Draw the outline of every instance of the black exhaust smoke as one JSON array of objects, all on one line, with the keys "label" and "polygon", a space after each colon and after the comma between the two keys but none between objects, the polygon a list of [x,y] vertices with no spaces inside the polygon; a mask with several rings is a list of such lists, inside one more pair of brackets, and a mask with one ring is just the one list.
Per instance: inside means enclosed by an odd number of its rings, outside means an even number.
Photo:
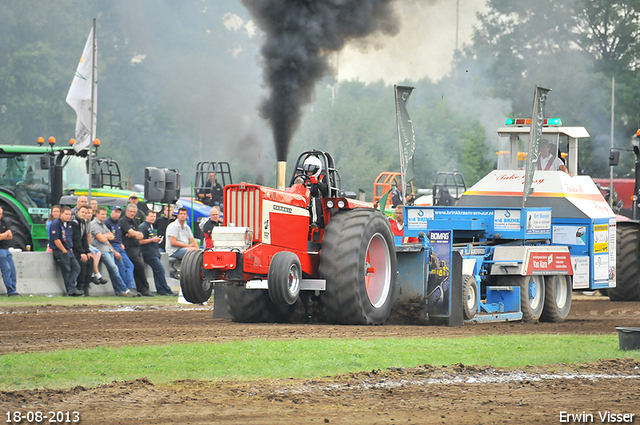
[{"label": "black exhaust smoke", "polygon": [[341,50],[349,40],[364,37],[376,32],[394,36],[398,30],[398,23],[391,5],[394,0],[241,0],[245,7],[249,10],[257,24],[266,34],[265,43],[261,50],[264,69],[264,79],[270,93],[260,106],[260,115],[270,123],[273,133],[278,162],[286,160],[290,140],[300,124],[301,108],[312,101],[315,84],[330,71],[327,54]]}]

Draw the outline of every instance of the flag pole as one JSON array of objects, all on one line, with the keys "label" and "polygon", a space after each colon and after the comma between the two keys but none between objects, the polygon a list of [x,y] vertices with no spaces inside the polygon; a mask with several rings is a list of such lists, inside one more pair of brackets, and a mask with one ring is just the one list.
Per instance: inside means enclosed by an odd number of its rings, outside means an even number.
[{"label": "flag pole", "polygon": [[[405,195],[405,170],[404,157],[402,145],[402,136],[400,131],[398,127],[398,141],[400,164],[400,169],[402,190],[401,193],[401,199],[404,205]],[[394,95],[397,125],[399,126],[399,122],[398,93],[398,86],[394,84]]]},{"label": "flag pole", "polygon": [[88,190],[88,203],[90,206],[92,191],[92,178],[93,172],[92,167],[93,145],[96,135],[96,104],[95,88],[97,68],[96,57],[97,46],[96,45],[96,18],[93,18],[93,28],[92,32],[93,36],[92,45],[92,66],[91,89],[91,116],[90,139],[88,158],[89,179]]}]

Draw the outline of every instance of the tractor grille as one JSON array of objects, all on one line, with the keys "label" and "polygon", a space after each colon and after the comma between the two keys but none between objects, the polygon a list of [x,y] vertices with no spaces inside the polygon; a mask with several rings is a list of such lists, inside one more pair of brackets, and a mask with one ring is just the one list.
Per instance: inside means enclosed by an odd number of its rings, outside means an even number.
[{"label": "tractor grille", "polygon": [[261,192],[259,186],[242,184],[240,185],[229,185],[225,188],[224,201],[225,210],[224,219],[224,224],[227,226],[233,224],[238,227],[249,227],[253,232],[253,241],[261,241]]}]

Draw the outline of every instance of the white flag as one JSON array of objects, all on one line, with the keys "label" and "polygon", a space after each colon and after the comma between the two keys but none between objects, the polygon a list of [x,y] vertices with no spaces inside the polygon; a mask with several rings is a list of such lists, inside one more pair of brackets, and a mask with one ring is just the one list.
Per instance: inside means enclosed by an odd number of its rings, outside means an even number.
[{"label": "white flag", "polygon": [[[74,151],[79,151],[90,145],[91,139],[95,135],[96,125],[96,107],[93,107],[92,102],[96,104],[95,100],[97,97],[97,86],[93,80],[93,67],[97,65],[93,63],[93,28],[92,28],[85,46],[73,80],[65,101],[75,110],[77,116]],[[94,115],[92,121],[91,117],[92,111]],[[92,87],[94,92],[92,101]]]}]

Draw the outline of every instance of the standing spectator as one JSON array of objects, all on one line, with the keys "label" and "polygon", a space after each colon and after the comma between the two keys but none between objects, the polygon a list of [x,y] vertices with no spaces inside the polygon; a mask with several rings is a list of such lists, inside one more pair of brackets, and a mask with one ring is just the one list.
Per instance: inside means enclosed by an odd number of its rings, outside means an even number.
[{"label": "standing spectator", "polygon": [[134,268],[133,264],[125,252],[124,246],[122,243],[122,230],[119,220],[121,217],[121,206],[116,206],[112,208],[109,216],[104,223],[112,233],[114,237],[111,243],[113,250],[115,262],[118,268],[121,277],[126,287],[136,295],[141,296],[141,295],[137,293],[134,277]]},{"label": "standing spectator", "polygon": [[166,251],[169,256],[181,260],[187,251],[198,250],[199,248],[191,230],[189,226],[186,225],[186,220],[188,216],[188,211],[185,207],[178,210],[177,220],[168,225],[166,231],[166,235],[167,239],[165,243]]},{"label": "standing spectator", "polygon": [[[58,205],[54,205],[51,209],[51,213],[47,221],[46,222],[46,228],[49,239],[51,237],[50,228],[53,221],[60,217],[60,206]],[[47,245],[46,251],[48,252],[52,252],[51,248]]]},{"label": "standing spectator", "polygon": [[71,210],[68,206],[61,209],[60,217],[51,224],[51,236],[49,240],[49,246],[53,252],[54,259],[60,267],[67,293],[70,296],[81,296],[85,293],[76,287],[75,282],[80,271],[80,267],[75,257],[71,252],[72,248],[71,231],[69,224],[71,217]]},{"label": "standing spectator", "polygon": [[50,236],[50,227],[52,222],[58,218],[59,218],[60,214],[60,207],[59,205],[55,205],[51,208],[51,212],[49,217],[46,222],[46,229],[49,236]]},{"label": "standing spectator", "polygon": [[17,282],[15,266],[13,260],[12,255],[9,249],[11,245],[11,241],[13,238],[12,232],[8,227],[5,220],[2,220],[3,212],[3,208],[0,206],[0,268],[3,280],[9,297],[16,296],[20,296],[16,288]]},{"label": "standing spectator", "polygon": [[218,206],[213,206],[210,212],[209,220],[204,224],[203,228],[203,232],[205,245],[205,249],[213,248],[213,242],[211,237],[211,233],[214,227],[221,226],[220,217],[220,210]]},{"label": "standing spectator", "polygon": [[140,241],[144,235],[139,231],[139,227],[136,219],[136,215],[138,210],[134,204],[129,204],[126,209],[125,216],[119,220],[122,230],[122,240],[125,247],[125,251],[134,266],[134,276],[137,292],[144,296],[153,297],[154,295],[150,292],[146,275],[145,266],[140,250]]},{"label": "standing spectator", "polygon": [[138,295],[127,288],[120,275],[119,270],[115,262],[114,251],[110,242],[114,239],[114,235],[104,223],[107,218],[107,209],[101,206],[96,212],[96,216],[91,223],[92,246],[98,249],[101,253],[101,261],[105,266],[109,274],[114,290],[116,296],[125,297],[135,297]]},{"label": "standing spectator", "polygon": [[139,230],[143,233],[143,238],[140,242],[140,250],[144,260],[151,268],[153,272],[156,289],[158,295],[176,295],[167,284],[165,270],[160,260],[161,256],[158,243],[162,239],[155,234],[154,224],[156,220],[156,212],[150,209],[146,214],[146,221],[139,226]]},{"label": "standing spectator", "polygon": [[93,217],[96,213],[98,208],[98,203],[96,198],[92,198],[90,202],[90,209]]},{"label": "standing spectator", "polygon": [[93,265],[93,258],[90,254],[87,224],[85,218],[89,207],[85,205],[78,208],[75,217],[70,220],[69,224],[72,230],[72,236],[73,244],[72,251],[80,267],[80,271],[77,277],[77,288],[83,291],[85,296],[89,296],[89,287],[92,280]]},{"label": "standing spectator", "polygon": [[164,240],[166,233],[166,228],[170,222],[173,217],[172,217],[171,213],[172,209],[170,205],[165,205],[163,208],[163,212],[158,216],[156,217],[156,221],[154,224],[157,231],[157,236],[161,237],[161,241],[158,243],[160,251],[164,252],[165,249]]},{"label": "standing spectator", "polygon": [[74,218],[77,213],[78,209],[83,206],[88,206],[88,200],[86,196],[82,195],[78,197],[76,206],[71,210],[72,214],[72,218]]},{"label": "standing spectator", "polygon": [[131,193],[129,200],[129,205],[133,205],[137,207],[135,218],[138,225],[139,225],[145,221],[145,216],[148,209],[144,203],[139,203],[139,198],[137,193]]}]

